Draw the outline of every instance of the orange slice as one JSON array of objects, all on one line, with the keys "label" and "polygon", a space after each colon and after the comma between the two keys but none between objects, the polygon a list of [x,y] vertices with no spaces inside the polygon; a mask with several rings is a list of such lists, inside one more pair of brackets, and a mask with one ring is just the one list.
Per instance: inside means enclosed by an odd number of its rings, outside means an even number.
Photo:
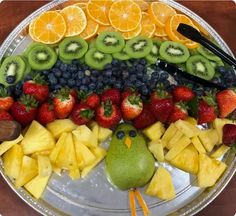
[{"label": "orange slice", "polygon": [[193,41],[190,40],[186,42],[185,45],[187,47],[190,49],[194,49],[199,47],[199,43],[197,43]]},{"label": "orange slice", "polygon": [[33,19],[29,25],[29,34],[30,36],[34,41],[38,41],[34,34],[34,27],[36,19],[34,19],[34,21]]},{"label": "orange slice", "polygon": [[74,36],[80,34],[86,28],[87,22],[86,16],[84,12],[81,8],[77,6],[72,5],[67,7],[66,7],[60,11],[61,14],[64,18],[66,22],[67,28],[66,35],[65,35],[66,37],[70,36]]},{"label": "orange slice", "polygon": [[134,0],[135,3],[138,4],[142,11],[147,11],[149,7],[149,5],[146,1],[142,0]]},{"label": "orange slice", "polygon": [[53,44],[58,42],[65,36],[66,30],[66,24],[65,20],[61,14],[55,11],[47,11],[42,14],[36,19],[34,24],[32,27],[33,34],[37,40],[38,41],[47,44]]},{"label": "orange slice", "polygon": [[92,19],[96,22],[102,25],[110,25],[109,19],[108,17],[108,13],[112,4],[112,1],[110,0],[91,0],[87,5],[87,12],[89,16]]},{"label": "orange slice", "polygon": [[173,8],[168,5],[164,3],[158,2],[152,2],[149,8],[148,12],[150,15],[150,16],[156,24],[157,25],[160,27],[165,27],[165,24],[169,18],[176,14],[176,12]]},{"label": "orange slice", "polygon": [[137,36],[139,35],[142,29],[141,25],[137,25],[139,26],[134,30],[129,32],[123,32],[122,35],[124,38],[125,39],[127,40]]},{"label": "orange slice", "polygon": [[142,18],[141,22],[142,30],[140,34],[140,35],[145,36],[149,38],[150,38],[154,35],[156,28],[155,22],[154,24],[147,13],[142,13]]},{"label": "orange slice", "polygon": [[207,36],[209,36],[209,35],[208,31],[204,28],[198,23],[196,21],[192,20],[193,24],[198,28],[200,32]]},{"label": "orange slice", "polygon": [[100,34],[101,32],[108,31],[118,31],[111,26],[99,26],[98,31],[97,33]]},{"label": "orange slice", "polygon": [[162,37],[167,36],[167,32],[166,34],[165,28],[162,28],[157,26],[156,25],[155,36]]},{"label": "orange slice", "polygon": [[79,2],[79,3],[74,4],[74,6],[78,6],[79,7],[85,11],[86,11],[87,3],[83,2]]},{"label": "orange slice", "polygon": [[168,36],[171,40],[179,42],[184,43],[188,41],[188,39],[179,33],[178,34],[177,29],[180,23],[184,23],[195,27],[192,22],[190,18],[189,18],[185,15],[179,14],[177,14],[173,16],[167,21],[165,29]]},{"label": "orange slice", "polygon": [[95,22],[91,19],[90,18],[87,22],[87,25],[85,29],[79,36],[83,38],[84,39],[89,39],[96,35],[97,32],[99,27],[99,24]]},{"label": "orange slice", "polygon": [[131,0],[117,0],[119,1],[115,1],[112,5],[109,12],[109,19],[112,26],[122,32],[127,32],[135,30],[137,28],[141,21],[142,15],[140,7],[135,3]]}]

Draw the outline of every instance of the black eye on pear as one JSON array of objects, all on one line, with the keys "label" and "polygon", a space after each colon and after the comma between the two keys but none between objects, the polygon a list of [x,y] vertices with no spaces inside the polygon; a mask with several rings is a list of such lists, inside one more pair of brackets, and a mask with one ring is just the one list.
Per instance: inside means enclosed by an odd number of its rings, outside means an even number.
[{"label": "black eye on pear", "polygon": [[125,132],[123,131],[119,131],[116,133],[116,137],[119,139],[121,139],[125,137]]},{"label": "black eye on pear", "polygon": [[136,137],[137,134],[135,130],[130,130],[129,132],[129,136],[132,137]]}]

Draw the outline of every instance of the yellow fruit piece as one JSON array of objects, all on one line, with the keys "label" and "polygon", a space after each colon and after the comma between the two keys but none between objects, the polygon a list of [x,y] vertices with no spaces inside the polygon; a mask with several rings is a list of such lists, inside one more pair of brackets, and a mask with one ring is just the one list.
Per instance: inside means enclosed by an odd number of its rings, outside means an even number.
[{"label": "yellow fruit piece", "polygon": [[142,11],[147,11],[149,6],[149,4],[144,0],[134,0],[135,3],[138,4]]},{"label": "yellow fruit piece", "polygon": [[122,32],[128,32],[133,30],[137,28],[141,21],[142,15],[142,13],[140,7],[135,3],[131,0],[118,0],[120,1],[115,1],[112,5],[109,11],[109,19],[112,26]]},{"label": "yellow fruit piece", "polygon": [[209,187],[214,185],[219,178],[223,173],[227,167],[228,166],[224,163],[215,159],[211,159],[211,158],[204,154],[200,154],[199,157],[199,163],[198,182],[198,186],[201,187]]},{"label": "yellow fruit piece", "polygon": [[0,144],[0,156],[3,154],[13,146],[21,142],[23,138],[23,137],[21,134],[17,139],[10,141],[5,141]]},{"label": "yellow fruit piece", "polygon": [[44,177],[37,175],[39,176],[37,176],[31,180],[31,181],[24,185],[25,189],[37,199],[39,199],[42,195],[46,187],[49,180],[50,176],[44,176]]},{"label": "yellow fruit piece", "polygon": [[175,133],[166,145],[166,148],[170,150],[180,139],[184,136],[182,132],[177,129],[176,133]]},{"label": "yellow fruit piece", "polygon": [[79,36],[84,39],[86,40],[91,38],[96,35],[99,27],[99,24],[94,21],[91,19],[90,18],[87,22],[87,26],[86,27]]},{"label": "yellow fruit piece", "polygon": [[[74,6],[78,6],[79,7],[85,11],[86,11],[87,3],[83,2],[79,2],[75,4],[74,5]],[[87,2],[87,1],[86,0],[86,2]]]},{"label": "yellow fruit piece", "polygon": [[165,159],[169,161],[173,159],[188,146],[191,142],[191,141],[188,137],[184,136],[182,136],[182,138],[176,143],[175,144],[168,152],[165,156]]},{"label": "yellow fruit piece", "polygon": [[206,153],[206,151],[198,137],[199,136],[196,136],[191,138],[192,143],[199,153],[204,153],[202,154]]},{"label": "yellow fruit piece", "polygon": [[4,172],[10,177],[15,179],[19,176],[22,163],[23,156],[24,156],[22,147],[18,144],[16,144],[6,152],[3,156]]},{"label": "yellow fruit piece", "polygon": [[208,31],[204,28],[197,22],[194,20],[192,20],[193,24],[199,29],[199,31],[207,36],[209,36],[209,35]]},{"label": "yellow fruit piece", "polygon": [[154,35],[158,37],[162,37],[167,36],[167,34],[164,27],[160,27],[156,25],[156,29],[155,30]]},{"label": "yellow fruit piece", "polygon": [[34,24],[33,27],[33,34],[37,41],[47,44],[53,44],[59,42],[65,35],[67,28],[65,20],[62,15],[58,12],[54,11],[47,11],[42,14],[36,19]]},{"label": "yellow fruit piece", "polygon": [[141,25],[137,25],[139,26],[135,29],[131,31],[127,32],[123,32],[122,35],[124,38],[125,39],[127,40],[137,36],[139,35],[142,29]]},{"label": "yellow fruit piece", "polygon": [[148,12],[153,21],[155,22],[157,26],[161,27],[165,27],[165,25],[168,19],[174,15],[176,14],[176,12],[173,8],[168,5],[164,3],[158,2],[152,2],[149,8]]},{"label": "yellow fruit piece", "polygon": [[111,26],[110,25],[108,26],[99,26],[97,33],[99,34],[105,31],[109,31],[110,32],[115,31],[119,31],[117,30]]},{"label": "yellow fruit piece", "polygon": [[92,169],[100,163],[98,162],[101,162],[106,155],[106,153],[107,153],[105,149],[98,147],[91,149],[92,153],[94,154],[96,158],[94,162],[93,163],[89,165],[84,167],[81,173],[81,177],[83,178],[87,176]]},{"label": "yellow fruit piece", "polygon": [[35,22],[37,18],[33,20],[32,20],[30,24],[29,25],[29,31],[28,29],[30,37],[35,41],[37,42],[38,41],[34,34],[34,28]]},{"label": "yellow fruit piece", "polygon": [[94,121],[90,123],[89,127],[96,138],[98,139],[99,130],[99,126],[97,122]]},{"label": "yellow fruit piece", "polygon": [[165,128],[163,124],[161,122],[157,122],[153,124],[143,130],[143,133],[151,140],[156,140],[160,139],[160,138],[163,134],[165,132]]},{"label": "yellow fruit piece", "polygon": [[66,132],[70,132],[76,129],[77,125],[76,125],[69,119],[59,119],[61,120],[56,120],[48,124],[47,123],[47,128],[53,135],[57,140],[61,135],[62,133]]},{"label": "yellow fruit piece", "polygon": [[154,34],[156,30],[156,26],[154,22],[152,22],[152,21],[147,13],[142,13],[142,18],[141,23],[142,29],[140,35],[145,36],[149,38],[151,38]]},{"label": "yellow fruit piece", "polygon": [[108,129],[109,128],[104,128],[100,126],[99,127],[98,140],[100,143],[104,141],[109,137],[112,135],[112,130]]},{"label": "yellow fruit piece", "polygon": [[155,140],[157,141],[152,141],[149,143],[149,147],[148,147],[149,149],[157,160],[157,161],[162,162],[164,162],[164,156],[163,145],[161,140]]},{"label": "yellow fruit piece", "polygon": [[20,171],[18,178],[16,178],[15,185],[18,188],[26,184],[27,183],[38,174],[38,169],[37,162],[36,160],[32,158],[27,156],[23,156],[22,163]]},{"label": "yellow fruit piece", "polygon": [[107,1],[101,0],[91,0],[87,5],[87,12],[88,16],[96,22],[102,25],[110,25],[110,22],[108,17],[108,13],[112,4],[112,1],[110,0],[105,0]]},{"label": "yellow fruit piece", "polygon": [[197,120],[194,118],[189,116],[184,120],[187,122],[195,126],[197,125]]},{"label": "yellow fruit piece", "polygon": [[36,121],[33,121],[30,126],[25,135],[21,143],[21,144],[23,148],[24,154],[30,154],[43,151],[50,150],[55,147],[55,141],[51,133],[43,126]]},{"label": "yellow fruit piece", "polygon": [[68,37],[77,35],[84,31],[87,25],[87,20],[86,16],[84,12],[81,8],[77,6],[72,5],[67,7],[63,8],[60,13],[64,18],[67,26],[65,36]]},{"label": "yellow fruit piece", "polygon": [[184,43],[185,46],[190,49],[195,49],[199,47],[199,43],[197,43],[193,41],[186,41],[188,42]]},{"label": "yellow fruit piece", "polygon": [[170,200],[174,198],[175,198],[176,195],[173,183],[172,178],[169,172],[164,168],[160,166],[157,170],[152,179],[145,192],[147,195],[152,196],[156,196],[161,199],[166,200]]},{"label": "yellow fruit piece", "polygon": [[169,163],[178,168],[184,171],[189,173],[197,175],[196,174],[198,173],[199,159],[198,153],[194,146],[192,144],[188,146],[174,158],[173,159],[169,161]]},{"label": "yellow fruit piece", "polygon": [[177,131],[177,129],[174,123],[171,123],[167,129],[166,130],[161,139],[162,140],[163,148],[164,148],[169,141],[170,141]]},{"label": "yellow fruit piece", "polygon": [[215,159],[219,158],[225,154],[225,153],[231,148],[227,146],[223,144],[224,145],[222,145],[214,152],[210,155],[212,158],[217,158]]},{"label": "yellow fruit piece", "polygon": [[179,131],[180,131],[186,136],[190,138],[195,136],[199,135],[201,131],[200,129],[195,126],[197,125],[192,125],[192,124],[186,121],[182,120],[179,120],[175,122],[175,125]]},{"label": "yellow fruit piece", "polygon": [[52,172],[52,167],[49,157],[40,155],[38,157],[38,172],[40,177],[43,177],[50,176]]},{"label": "yellow fruit piece", "polygon": [[78,180],[80,177],[80,172],[79,168],[74,169],[70,170],[69,171],[69,175],[72,180]]},{"label": "yellow fruit piece", "polygon": [[199,133],[199,138],[201,142],[207,151],[207,152],[211,152],[214,147],[218,142],[219,138],[218,137],[217,131],[214,129],[209,129],[207,130],[201,131],[200,135]]}]

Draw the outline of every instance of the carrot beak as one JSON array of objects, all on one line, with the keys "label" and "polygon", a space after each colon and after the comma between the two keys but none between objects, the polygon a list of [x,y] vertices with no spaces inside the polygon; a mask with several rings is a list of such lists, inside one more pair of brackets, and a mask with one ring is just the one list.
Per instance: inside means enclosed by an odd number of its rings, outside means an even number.
[{"label": "carrot beak", "polygon": [[125,145],[126,145],[128,149],[130,149],[132,144],[132,141],[130,137],[126,137],[125,140]]}]

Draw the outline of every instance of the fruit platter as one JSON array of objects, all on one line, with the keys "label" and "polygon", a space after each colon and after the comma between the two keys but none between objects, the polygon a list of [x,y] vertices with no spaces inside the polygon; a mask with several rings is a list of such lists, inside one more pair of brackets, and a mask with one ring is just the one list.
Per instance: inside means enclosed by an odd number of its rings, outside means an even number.
[{"label": "fruit platter", "polygon": [[177,31],[178,25],[183,24],[193,27],[208,39],[229,54],[234,55],[219,35],[201,18],[180,4],[169,0],[154,1],[134,0],[90,0],[86,1],[52,1],[36,11],[19,24],[0,47],[0,173],[15,193],[34,209],[44,215],[119,216],[154,215],[158,216],[171,215],[194,215],[211,202],[224,188],[236,172],[236,74],[235,69],[205,47],[185,37]]}]

